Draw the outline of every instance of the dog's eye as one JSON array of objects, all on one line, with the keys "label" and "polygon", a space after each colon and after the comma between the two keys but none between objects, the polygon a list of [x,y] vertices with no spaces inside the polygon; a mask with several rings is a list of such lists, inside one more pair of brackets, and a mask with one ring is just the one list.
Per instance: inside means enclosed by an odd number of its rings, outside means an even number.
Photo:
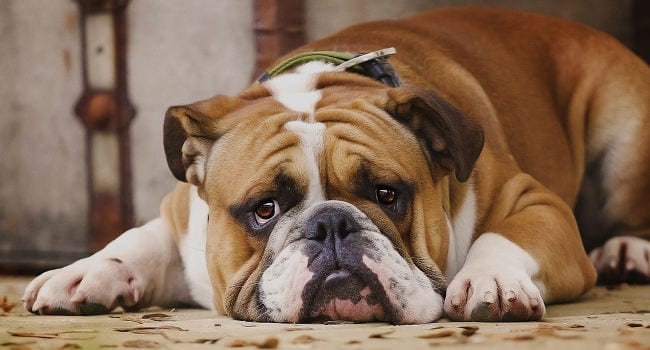
[{"label": "dog's eye", "polygon": [[258,224],[262,225],[269,221],[279,214],[279,206],[277,200],[268,199],[264,199],[266,200],[261,201],[255,209],[255,218]]},{"label": "dog's eye", "polygon": [[397,195],[396,191],[389,187],[387,186],[381,185],[376,188],[376,197],[378,202],[385,205],[392,205],[395,201],[397,199]]}]

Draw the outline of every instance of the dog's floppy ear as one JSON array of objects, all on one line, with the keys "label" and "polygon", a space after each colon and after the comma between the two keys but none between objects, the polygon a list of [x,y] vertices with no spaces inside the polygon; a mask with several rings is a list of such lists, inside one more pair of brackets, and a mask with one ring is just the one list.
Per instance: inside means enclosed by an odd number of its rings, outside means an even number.
[{"label": "dog's floppy ear", "polygon": [[475,122],[452,105],[433,92],[413,87],[391,89],[388,93],[389,99],[386,110],[390,113],[400,122],[408,127],[418,138],[429,153],[431,158],[442,167],[450,171],[454,171],[457,179],[462,182],[467,180],[482,149],[484,140],[482,128]]},{"label": "dog's floppy ear", "polygon": [[219,95],[210,99],[183,106],[170,107],[167,111],[164,122],[164,133],[163,137],[165,153],[170,170],[177,179],[198,186],[205,180],[205,164],[207,155],[213,143],[224,131],[219,129],[219,119],[224,115],[233,110],[241,103],[241,99]]}]

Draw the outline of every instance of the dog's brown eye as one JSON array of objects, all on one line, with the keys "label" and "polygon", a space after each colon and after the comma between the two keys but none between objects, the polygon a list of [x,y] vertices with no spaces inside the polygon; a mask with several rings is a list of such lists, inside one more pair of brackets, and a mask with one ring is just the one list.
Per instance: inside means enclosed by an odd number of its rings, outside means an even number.
[{"label": "dog's brown eye", "polygon": [[277,215],[279,210],[277,201],[270,199],[268,199],[263,201],[256,207],[255,212],[256,220],[260,225],[265,223],[270,220]]},{"label": "dog's brown eye", "polygon": [[397,193],[391,188],[386,186],[378,186],[376,190],[377,201],[385,205],[390,205],[394,203],[397,197]]}]

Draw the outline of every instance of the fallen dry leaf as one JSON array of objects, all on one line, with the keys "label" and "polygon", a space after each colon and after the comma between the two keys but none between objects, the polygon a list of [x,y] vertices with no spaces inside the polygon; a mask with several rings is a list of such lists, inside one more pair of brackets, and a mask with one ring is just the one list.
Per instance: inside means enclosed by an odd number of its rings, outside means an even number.
[{"label": "fallen dry leaf", "polygon": [[145,321],[139,318],[131,317],[133,316],[121,315],[109,315],[110,318],[118,318],[124,321],[128,321],[133,322],[140,324],[143,324]]},{"label": "fallen dry leaf", "polygon": [[325,325],[337,325],[350,324],[354,324],[354,322],[342,320],[329,320],[322,323]]},{"label": "fallen dry leaf", "polygon": [[159,348],[160,344],[159,343],[155,341],[145,340],[128,340],[130,341],[125,341],[122,345],[123,347],[130,348]]},{"label": "fallen dry leaf", "polygon": [[52,339],[57,338],[61,339],[78,340],[91,339],[95,337],[98,331],[92,330],[82,330],[76,330],[57,332],[36,332],[14,331],[6,331],[11,335],[17,337],[26,337],[48,339]]},{"label": "fallen dry leaf", "polygon": [[636,328],[643,327],[643,324],[634,322],[629,322],[625,324],[627,327],[633,328]]},{"label": "fallen dry leaf", "polygon": [[60,347],[56,349],[58,350],[66,350],[81,349],[82,347],[78,344],[71,343],[67,343],[63,345]]},{"label": "fallen dry leaf", "polygon": [[56,338],[58,337],[58,333],[46,332],[32,332],[10,331],[6,331],[11,335],[17,337],[31,337],[36,338],[51,339]]},{"label": "fallen dry leaf", "polygon": [[29,345],[32,344],[36,344],[36,341],[24,341],[20,342],[6,342],[0,343],[0,346],[4,347],[23,346]]},{"label": "fallen dry leaf", "polygon": [[316,339],[309,335],[306,334],[300,335],[293,339],[292,342],[294,344],[308,344],[312,343],[317,340]]},{"label": "fallen dry leaf", "polygon": [[387,331],[378,333],[370,334],[368,337],[368,338],[373,339],[382,339],[386,338],[386,336],[395,332],[395,330],[391,330]]},{"label": "fallen dry leaf", "polygon": [[142,319],[147,319],[155,321],[169,321],[174,319],[174,317],[170,315],[162,313],[152,313],[150,314],[146,314],[142,316]]},{"label": "fallen dry leaf", "polygon": [[469,337],[475,334],[479,329],[479,327],[475,326],[460,326],[462,327],[457,327],[463,329],[463,330],[461,333],[461,335],[468,337]]},{"label": "fallen dry leaf", "polygon": [[258,342],[248,341],[240,339],[235,339],[228,343],[227,347],[239,347],[254,346],[261,349],[274,349],[278,347],[279,342],[278,338],[274,337],[270,337],[262,342]]},{"label": "fallen dry leaf", "polygon": [[137,334],[160,334],[162,331],[167,330],[188,331],[189,330],[174,326],[143,326],[141,327],[134,327],[114,328],[114,331],[121,332],[129,332]]},{"label": "fallen dry leaf", "polygon": [[444,328],[433,332],[417,336],[418,338],[425,339],[429,339],[442,338],[449,337],[455,335],[455,330],[449,329],[444,329]]},{"label": "fallen dry leaf", "polygon": [[0,308],[1,308],[3,312],[9,312],[18,304],[14,302],[13,303],[8,301],[8,297],[6,296],[5,295],[2,299],[2,300],[0,303]]}]

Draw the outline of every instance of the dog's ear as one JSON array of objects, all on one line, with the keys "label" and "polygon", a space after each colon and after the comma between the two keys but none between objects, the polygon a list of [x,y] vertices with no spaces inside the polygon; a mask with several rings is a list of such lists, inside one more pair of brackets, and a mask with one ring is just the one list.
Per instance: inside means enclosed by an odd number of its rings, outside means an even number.
[{"label": "dog's ear", "polygon": [[163,137],[164,147],[168,165],[174,176],[179,180],[193,184],[197,186],[201,185],[205,179],[206,158],[212,145],[224,132],[219,126],[219,119],[240,105],[241,99],[219,95],[207,100],[200,101],[190,105],[170,107],[167,111],[164,122],[164,132]]},{"label": "dog's ear", "polygon": [[408,127],[423,144],[433,161],[449,171],[454,171],[457,179],[462,182],[466,181],[470,176],[475,163],[482,149],[484,140],[482,128],[478,124],[442,98],[433,92],[413,87],[404,87],[389,90],[389,100],[386,110],[400,122]]}]

